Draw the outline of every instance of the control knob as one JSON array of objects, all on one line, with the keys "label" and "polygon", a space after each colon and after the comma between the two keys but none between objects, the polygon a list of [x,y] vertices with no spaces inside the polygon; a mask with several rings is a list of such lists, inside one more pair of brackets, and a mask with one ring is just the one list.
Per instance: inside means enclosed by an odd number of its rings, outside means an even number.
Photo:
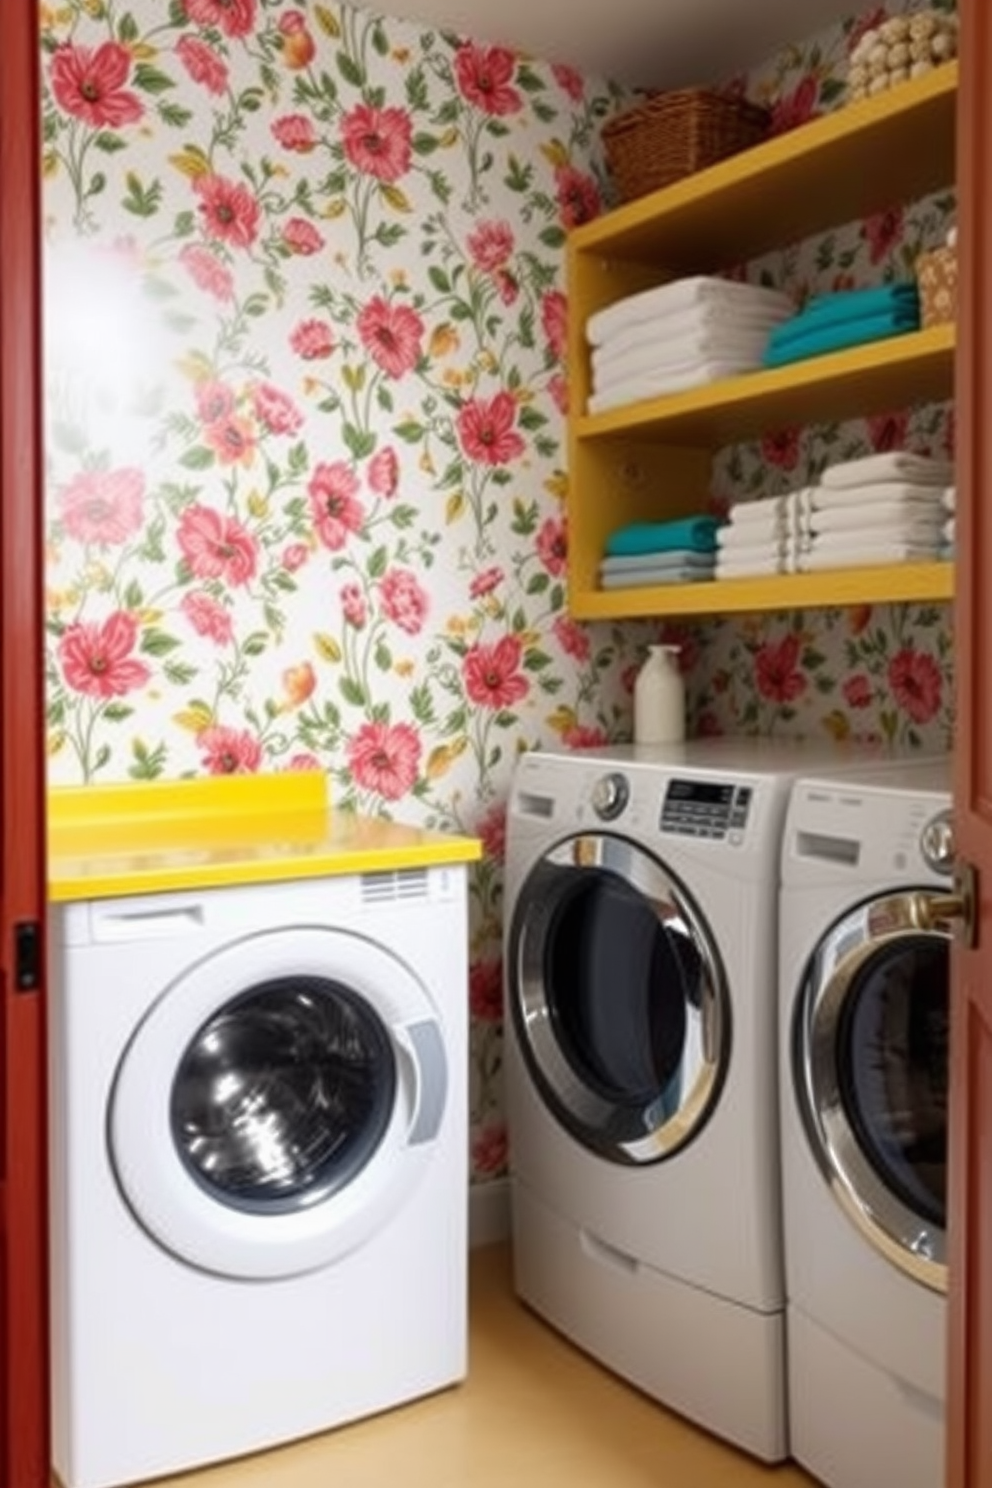
[{"label": "control knob", "polygon": [[615,772],[601,776],[592,788],[591,800],[594,811],[601,820],[608,821],[616,819],[623,811],[629,799],[629,785],[624,775]]},{"label": "control knob", "polygon": [[953,871],[955,856],[955,844],[952,817],[950,811],[942,811],[935,816],[923,827],[920,838],[920,848],[927,865],[936,872],[948,874]]}]

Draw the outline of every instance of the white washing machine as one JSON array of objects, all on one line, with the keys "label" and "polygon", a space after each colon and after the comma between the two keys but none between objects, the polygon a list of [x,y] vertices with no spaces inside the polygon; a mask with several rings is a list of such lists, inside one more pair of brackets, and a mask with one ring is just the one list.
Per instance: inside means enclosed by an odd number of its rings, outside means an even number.
[{"label": "white washing machine", "polygon": [[949,928],[941,919],[940,898],[950,890],[953,853],[949,765],[935,760],[833,779],[828,775],[796,783],[783,840],[781,932],[781,1090],[790,1434],[793,1455],[831,1488],[877,1488],[882,1481],[904,1488],[942,1488],[946,1263],[945,1208],[948,1053]]},{"label": "white washing machine", "polygon": [[580,754],[534,753],[519,760],[509,804],[507,833],[506,1066],[516,1287],[522,1298],[576,1343],[654,1397],[769,1462],[786,1455],[784,1284],[781,1248],[776,1064],[778,872],[783,822],[792,779],[816,758],[809,749],[772,740],[734,739],[647,749],[631,746]]},{"label": "white washing machine", "polygon": [[54,1465],[66,1488],[96,1488],[165,1474],[317,1432],[454,1383],[466,1369],[467,1029],[465,868],[455,865],[424,869],[145,896],[53,907],[51,1152]]}]

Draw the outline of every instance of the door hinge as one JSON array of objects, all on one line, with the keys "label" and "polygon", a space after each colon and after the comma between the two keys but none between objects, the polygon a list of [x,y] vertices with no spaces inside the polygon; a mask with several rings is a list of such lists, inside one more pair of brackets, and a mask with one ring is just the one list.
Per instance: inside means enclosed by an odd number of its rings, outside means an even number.
[{"label": "door hinge", "polygon": [[29,992],[39,989],[41,978],[41,935],[40,926],[37,922],[21,921],[14,925],[15,951],[14,959],[15,975],[15,987],[18,992]]}]

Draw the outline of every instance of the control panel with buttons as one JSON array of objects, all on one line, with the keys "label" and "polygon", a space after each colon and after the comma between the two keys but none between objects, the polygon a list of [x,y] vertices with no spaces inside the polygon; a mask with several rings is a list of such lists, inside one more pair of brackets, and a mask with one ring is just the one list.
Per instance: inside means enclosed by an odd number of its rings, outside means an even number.
[{"label": "control panel with buttons", "polygon": [[661,831],[682,836],[722,840],[728,837],[731,842],[740,842],[746,824],[753,793],[751,786],[680,779],[672,779],[665,792],[659,826]]}]

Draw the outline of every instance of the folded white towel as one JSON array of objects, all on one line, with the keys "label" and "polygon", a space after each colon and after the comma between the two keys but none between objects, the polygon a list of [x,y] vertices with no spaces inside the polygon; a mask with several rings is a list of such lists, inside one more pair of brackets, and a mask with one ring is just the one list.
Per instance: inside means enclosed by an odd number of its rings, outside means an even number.
[{"label": "folded white towel", "polygon": [[904,451],[890,451],[832,465],[823,471],[820,482],[823,486],[840,488],[892,481],[945,486],[953,479],[953,467],[946,462]]},{"label": "folded white towel", "polygon": [[681,312],[694,306],[709,304],[733,308],[759,305],[779,312],[783,320],[795,313],[795,306],[789,297],[777,291],[712,276],[691,276],[649,289],[627,297],[593,314],[586,323],[587,340],[593,345],[601,345],[614,334],[649,317]]},{"label": "folded white towel", "polygon": [[950,516],[944,523],[942,529],[942,535],[945,543],[952,545],[956,539],[956,517]]},{"label": "folded white towel", "polygon": [[788,512],[789,496],[784,494],[778,496],[738,502],[731,505],[728,511],[728,521],[734,525],[745,525],[749,524],[764,525],[771,519],[784,519]]},{"label": "folded white towel", "polygon": [[845,551],[849,549],[856,549],[859,545],[874,546],[888,541],[926,545],[940,543],[941,522],[915,521],[900,521],[853,529],[845,528],[815,534],[811,540],[813,551]]},{"label": "folded white towel", "polygon": [[697,333],[686,333],[674,338],[660,337],[651,343],[645,343],[599,366],[593,365],[593,387],[595,394],[603,393],[632,378],[664,373],[688,363],[707,359],[740,361],[754,367],[760,367],[768,335],[763,331],[746,333],[717,328]]},{"label": "folded white towel", "polygon": [[721,555],[754,551],[781,550],[789,543],[790,531],[786,518],[771,518],[771,525],[753,523],[733,525],[729,524],[717,530],[716,538],[718,550]]},{"label": "folded white towel", "polygon": [[711,384],[755,370],[755,362],[751,360],[721,360],[698,360],[652,375],[645,374],[616,385],[602,393],[594,393],[588,398],[587,413],[595,414],[630,405],[642,400],[664,396]]},{"label": "folded white towel", "polygon": [[661,338],[673,338],[685,335],[702,335],[713,330],[735,334],[762,334],[767,338],[773,326],[781,321],[781,313],[747,305],[739,309],[715,304],[703,304],[682,312],[645,318],[610,336],[608,340],[592,349],[590,359],[594,372],[607,367],[612,361],[646,345],[653,345]]},{"label": "folded white towel", "polygon": [[942,503],[941,488],[905,482],[869,482],[862,485],[842,488],[821,486],[811,488],[812,509],[816,511],[831,510],[843,508],[855,509],[884,502],[888,505],[897,505],[909,508],[920,506],[926,508],[940,507]]},{"label": "folded white towel", "polygon": [[879,501],[858,505],[848,505],[814,511],[809,521],[809,530],[815,534],[836,533],[856,533],[864,529],[888,530],[894,535],[903,535],[907,528],[939,527],[947,515],[938,503],[916,503]]},{"label": "folded white towel", "polygon": [[760,555],[738,556],[719,556],[715,574],[716,579],[726,579],[761,576],[788,572],[791,559],[788,553],[769,550]]},{"label": "folded white towel", "polygon": [[944,489],[942,495],[942,503],[946,511],[954,513],[956,509],[956,486],[952,485]]},{"label": "folded white towel", "polygon": [[798,557],[798,571],[805,572],[883,565],[900,562],[926,562],[935,560],[940,551],[940,544],[921,545],[894,540],[870,546],[853,544],[850,548],[821,550],[818,546]]}]

